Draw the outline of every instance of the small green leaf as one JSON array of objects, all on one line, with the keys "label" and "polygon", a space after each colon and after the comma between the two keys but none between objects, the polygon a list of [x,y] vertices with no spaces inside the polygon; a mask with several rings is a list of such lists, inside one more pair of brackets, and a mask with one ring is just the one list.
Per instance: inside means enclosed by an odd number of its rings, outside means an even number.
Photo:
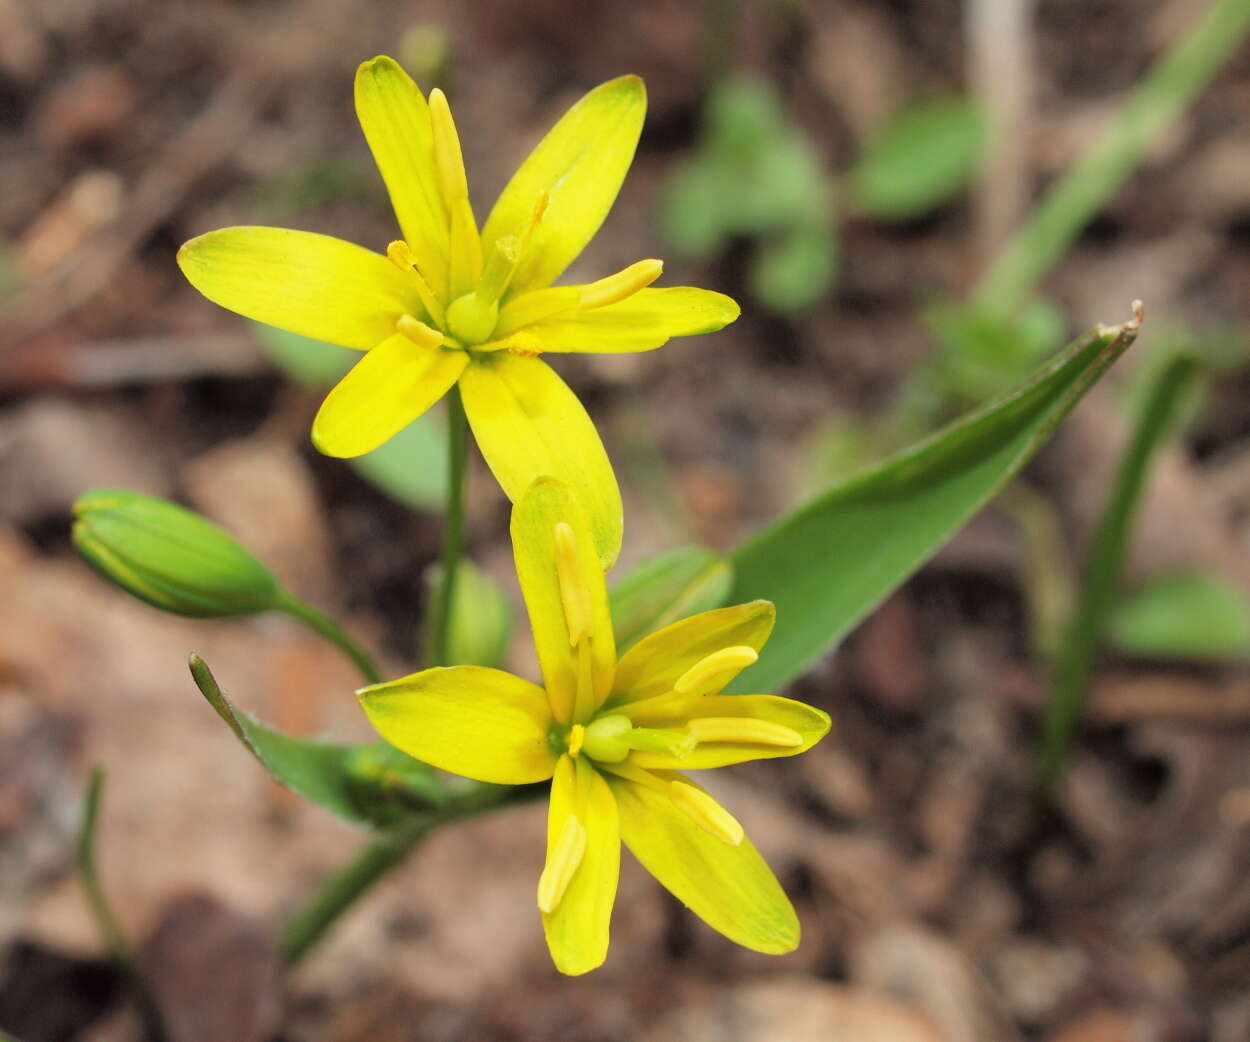
[{"label": "small green leaf", "polygon": [[221,691],[207,664],[197,655],[189,657],[192,676],[204,697],[249,752],[257,759],[273,779],[305,799],[349,821],[372,826],[390,826],[416,812],[441,806],[446,797],[428,766],[381,742],[367,745],[343,745],[302,739],[267,728],[249,714],[236,708]]},{"label": "small green leaf", "polygon": [[772,311],[783,313],[800,311],[819,301],[828,291],[834,277],[837,261],[837,248],[831,227],[822,222],[814,221],[795,226],[778,238],[763,244],[754,258],[751,270],[751,288],[756,297]]},{"label": "small green leaf", "polygon": [[1067,413],[1136,337],[1137,319],[1122,326],[1096,329],[1056,357],[1021,388],[826,493],[755,535],[732,554],[735,576],[730,603],[765,597],[777,605],[778,624],[758,663],[746,670],[730,688],[735,691],[775,691],[797,676],[931,556],[1035,455]]},{"label": "small green leaf", "polygon": [[622,653],[646,635],[690,615],[726,605],[732,582],[732,567],[728,561],[711,551],[699,546],[683,546],[671,550],[648,560],[613,585],[610,594],[611,610],[618,651]]},{"label": "small green leaf", "polygon": [[[513,629],[513,610],[501,589],[482,571],[466,558],[461,558],[458,566],[448,634],[448,665],[473,665],[498,668],[504,659]],[[438,566],[431,569],[431,591],[438,588]]]},{"label": "small green leaf", "polygon": [[1250,657],[1250,605],[1239,587],[1218,576],[1196,572],[1173,574],[1152,579],[1122,600],[1109,619],[1109,636],[1118,649],[1129,654],[1150,658],[1208,661],[1213,660],[1238,660]]},{"label": "small green leaf", "polygon": [[441,409],[436,408],[420,416],[387,442],[367,454],[350,460],[351,466],[367,480],[392,499],[408,507],[432,512],[441,511],[446,496],[448,451],[446,421]]},{"label": "small green leaf", "polygon": [[979,105],[969,99],[952,97],[928,101],[912,106],[890,120],[870,136],[859,159],[848,176],[851,197],[855,208],[869,216],[886,219],[903,219],[919,216],[950,200],[968,185],[976,169],[984,146],[985,120]]},{"label": "small green leaf", "polygon": [[251,322],[252,331],[263,351],[274,365],[295,382],[313,389],[326,389],[337,383],[362,356],[361,352],[310,338],[259,322]]}]

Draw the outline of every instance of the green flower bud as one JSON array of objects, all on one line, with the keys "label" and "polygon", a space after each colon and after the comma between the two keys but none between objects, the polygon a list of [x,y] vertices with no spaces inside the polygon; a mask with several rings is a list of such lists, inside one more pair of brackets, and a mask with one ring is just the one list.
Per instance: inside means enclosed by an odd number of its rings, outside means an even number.
[{"label": "green flower bud", "polygon": [[276,607],[281,590],[271,572],[228,534],[205,519],[173,503],[126,490],[96,489],[83,494],[74,505],[73,541],[86,560],[106,578],[138,598],[158,608],[179,615],[208,618],[250,615]]}]

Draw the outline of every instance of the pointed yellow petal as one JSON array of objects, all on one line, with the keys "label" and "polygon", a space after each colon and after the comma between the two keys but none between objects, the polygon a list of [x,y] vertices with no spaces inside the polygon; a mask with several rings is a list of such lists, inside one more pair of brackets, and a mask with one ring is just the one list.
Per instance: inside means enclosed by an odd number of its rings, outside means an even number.
[{"label": "pointed yellow petal", "polygon": [[418,87],[396,61],[384,55],[362,63],[356,74],[355,97],[357,115],[372,154],[385,183],[404,238],[412,249],[422,275],[439,296],[446,299],[449,217],[440,192],[429,109]]},{"label": "pointed yellow petal", "polygon": [[[726,835],[719,837],[700,825],[665,792],[612,776],[608,783],[617,800],[622,838],[629,849],[660,883],[710,926],[742,946],[765,953],[780,954],[794,950],[799,943],[800,927],[793,907],[766,863],[748,838],[743,837],[737,845],[731,845],[728,822],[737,822],[694,783],[678,774],[659,773],[657,778],[689,787],[702,795],[701,804],[709,825],[719,823]],[[720,814],[712,813],[707,804],[714,805]]]},{"label": "pointed yellow petal", "polygon": [[628,713],[638,726],[679,729],[684,723],[699,741],[693,749],[680,758],[659,752],[632,752],[630,762],[647,769],[703,770],[752,760],[792,756],[807,751],[828,733],[832,723],[827,713],[801,702],[772,695],[711,695],[682,700],[654,700],[654,712]]},{"label": "pointed yellow petal", "polygon": [[557,759],[547,739],[551,720],[545,692],[536,685],[502,671],[476,666],[456,666],[426,670],[395,681],[364,688],[357,694],[372,725],[385,740],[410,755],[435,767],[481,781],[499,784],[527,784],[551,778]]},{"label": "pointed yellow petal", "polygon": [[590,310],[567,312],[524,328],[546,352],[609,353],[648,351],[660,347],[672,337],[714,332],[735,320],[741,311],[735,301],[723,294],[691,287],[646,288],[616,303]]},{"label": "pointed yellow petal", "polygon": [[[561,758],[553,780],[548,830],[547,865],[543,879],[551,881],[545,890],[540,881],[540,905],[553,896],[559,882],[559,898],[550,909],[542,909],[543,926],[552,959],[562,974],[578,975],[602,965],[609,946],[609,924],[617,888],[620,858],[620,836],[616,802],[605,780],[582,759],[575,764],[567,755]],[[577,854],[573,872],[566,871]]]},{"label": "pointed yellow petal", "polygon": [[186,242],[178,252],[178,263],[188,281],[208,299],[241,315],[319,340],[365,351],[394,332],[399,316],[421,309],[413,283],[384,256],[336,238],[302,231],[241,225],[207,233]]},{"label": "pointed yellow petal", "polygon": [[583,506],[602,569],[609,568],[619,553],[622,534],[622,502],[614,474],[598,434],[580,402],[558,375],[543,360],[500,352],[475,358],[460,378],[465,410],[483,457],[506,494],[515,503],[537,477],[552,476],[569,486]]},{"label": "pointed yellow petal", "polygon": [[[578,652],[569,643],[572,629],[587,635],[589,642],[589,665],[595,705],[601,703],[611,688],[615,661],[615,650],[605,581],[582,508],[570,489],[555,479],[544,478],[534,482],[513,508],[511,534],[518,577],[531,623],[535,645],[555,718],[567,723],[573,718],[578,686]],[[581,586],[567,600],[561,583]],[[569,618],[569,604],[577,604],[576,618]],[[560,562],[561,555],[573,557],[572,566]]]},{"label": "pointed yellow petal", "polygon": [[[514,294],[548,285],[558,277],[595,234],[611,208],[634,154],[645,114],[646,98],[643,82],[636,76],[625,76],[605,83],[588,93],[564,115],[528,157],[502,192],[483,229],[484,254],[489,255],[496,240],[512,234],[525,242],[524,255],[511,285]],[[542,219],[525,240],[538,201],[545,190],[549,198]]]},{"label": "pointed yellow petal", "polygon": [[[712,655],[730,647],[745,647],[759,651],[770,636],[775,620],[775,609],[771,602],[761,600],[701,613],[676,622],[649,635],[632,647],[619,661],[613,693],[606,704],[611,708],[627,706],[631,703],[668,694],[679,680],[694,667]],[[716,693],[729,682],[737,672],[722,668],[711,679],[713,684],[699,688],[699,693]]]},{"label": "pointed yellow petal", "polygon": [[318,449],[327,455],[343,458],[359,456],[376,448],[400,431],[445,394],[464,370],[468,360],[465,352],[419,344],[400,332],[389,337],[367,353],[330,392],[324,401],[313,423],[312,438]]}]

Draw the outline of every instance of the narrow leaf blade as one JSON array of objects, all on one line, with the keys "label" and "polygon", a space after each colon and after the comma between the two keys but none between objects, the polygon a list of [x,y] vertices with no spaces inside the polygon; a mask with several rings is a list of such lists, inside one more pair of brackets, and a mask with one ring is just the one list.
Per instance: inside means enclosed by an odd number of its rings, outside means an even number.
[{"label": "narrow leaf blade", "polygon": [[190,671],[202,694],[243,745],[257,759],[273,779],[305,799],[349,821],[363,825],[390,826],[415,812],[438,806],[445,798],[429,767],[381,742],[367,745],[345,745],[307,740],[272,730],[232,704],[219,687],[207,664],[197,655],[190,656]]},{"label": "narrow leaf blade", "polygon": [[850,479],[758,533],[732,555],[736,578],[729,601],[736,603],[761,597],[777,605],[778,625],[759,662],[737,678],[730,691],[774,691],[802,672],[930,557],[1022,469],[1048,439],[1060,421],[1135,339],[1140,318],[1117,327],[1097,327],[1057,356],[1022,387],[1002,399],[951,424],[927,440]]}]

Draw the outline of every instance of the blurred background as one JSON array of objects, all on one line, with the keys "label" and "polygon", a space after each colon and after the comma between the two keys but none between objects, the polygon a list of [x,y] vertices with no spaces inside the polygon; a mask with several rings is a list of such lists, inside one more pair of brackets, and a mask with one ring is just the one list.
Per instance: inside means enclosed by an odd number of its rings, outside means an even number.
[{"label": "blurred background", "polygon": [[[0,1027],[25,1042],[138,1039],[139,1018],[93,927],[74,870],[74,843],[89,766],[110,774],[98,839],[100,870],[124,932],[146,955],[173,1040],[890,1040],[894,1042],[1241,1042],[1250,1037],[1250,331],[1250,65],[1243,0],[635,0],[503,0],[346,3],[330,0],[0,0],[0,992]],[[1143,337],[1025,475],[792,692],[835,714],[836,734],[807,756],[720,772],[714,789],[739,816],[794,898],[805,930],[800,951],[775,959],[737,949],[676,906],[627,856],[606,967],[576,981],[551,970],[533,903],[546,809],[531,805],[442,830],[353,911],[293,976],[279,981],[273,925],[359,844],[355,831],[272,785],[205,705],[186,675],[186,653],[201,652],[235,699],[277,727],[300,734],[368,738],[341,658],[285,618],[199,623],[161,615],[101,583],[72,552],[69,505],[85,488],[112,484],[181,500],[224,524],[305,598],[346,619],[397,676],[417,662],[429,570],[439,551],[444,432],[435,413],[359,465],[318,457],[307,439],[312,414],[350,354],[245,322],[194,293],[173,264],[181,241],[224,224],[263,223],[327,232],[380,250],[398,233],[351,108],[355,65],[380,51],[399,57],[425,90],[441,84],[453,103],[479,216],[538,137],[585,89],[626,71],[645,77],[651,104],[637,159],[609,221],[568,277],[587,281],[649,255],[666,258],[665,283],[717,287],[744,305],[736,325],[644,355],[557,358],[599,426],[625,488],[627,530],[620,571],[682,542],[724,550],[779,513],[1018,382],[1080,329],[1127,320],[1134,297],[1147,303]],[[1078,744],[1058,789],[1057,812],[1039,833],[1029,796],[1040,714],[1095,525],[1146,387],[1177,350],[1198,356],[1203,374],[1152,468]],[[506,536],[507,504],[476,456],[469,485],[469,553],[482,570],[480,596],[512,604],[511,664],[533,669]],[[1096,159],[1033,238],[1012,237],[1091,149]],[[1226,22],[1192,44],[1193,26],[1218,15]]]}]

